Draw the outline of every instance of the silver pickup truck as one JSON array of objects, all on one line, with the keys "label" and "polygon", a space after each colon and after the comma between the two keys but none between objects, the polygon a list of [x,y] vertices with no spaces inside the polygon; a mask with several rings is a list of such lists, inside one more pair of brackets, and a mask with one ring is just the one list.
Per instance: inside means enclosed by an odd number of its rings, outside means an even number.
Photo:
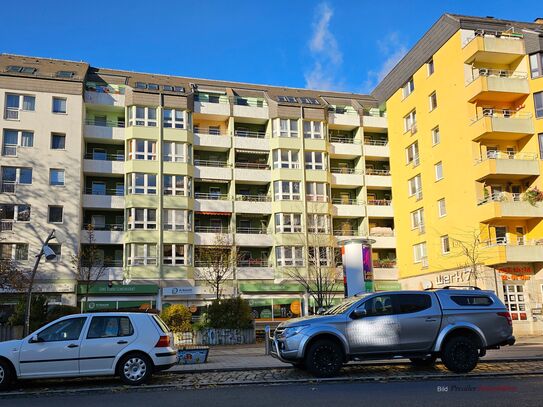
[{"label": "silver pickup truck", "polygon": [[504,345],[513,345],[515,341],[513,334],[511,317],[505,306],[493,292],[476,289],[452,289],[448,288],[426,291],[405,291],[372,293],[351,297],[320,315],[292,319],[280,324],[271,337],[271,355],[320,377],[329,377],[335,375],[345,363],[354,360],[408,358],[416,365],[431,365],[439,357],[449,370],[459,373],[469,372],[476,367],[479,358],[485,355],[487,349],[496,349]]}]

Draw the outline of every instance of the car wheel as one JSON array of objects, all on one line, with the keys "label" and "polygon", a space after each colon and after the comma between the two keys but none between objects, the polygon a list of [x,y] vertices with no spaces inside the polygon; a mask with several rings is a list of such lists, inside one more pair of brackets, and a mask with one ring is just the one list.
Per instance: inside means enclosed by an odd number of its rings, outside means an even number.
[{"label": "car wheel", "polygon": [[444,346],[441,355],[441,359],[446,367],[450,370],[456,373],[466,373],[474,369],[478,362],[479,354],[476,342],[472,339],[466,336],[456,336],[447,341]]},{"label": "car wheel", "polygon": [[338,373],[342,366],[343,362],[343,354],[341,348],[337,343],[330,340],[318,340],[309,347],[305,361],[305,364],[309,372],[318,377],[331,377]]},{"label": "car wheel", "polygon": [[293,367],[300,370],[307,370],[307,368],[305,362],[301,361],[299,362],[292,363]]},{"label": "car wheel", "polygon": [[425,367],[432,366],[436,363],[437,356],[433,355],[432,356],[423,358],[410,358],[411,363],[415,366],[420,367]]},{"label": "car wheel", "polygon": [[0,389],[3,390],[8,389],[11,385],[13,381],[14,377],[14,375],[11,367],[8,362],[4,360],[0,360]]},{"label": "car wheel", "polygon": [[149,358],[143,354],[138,353],[136,354],[129,354],[122,357],[119,362],[118,367],[118,374],[123,382],[130,385],[139,385],[144,383],[150,379],[152,375],[152,364]]}]

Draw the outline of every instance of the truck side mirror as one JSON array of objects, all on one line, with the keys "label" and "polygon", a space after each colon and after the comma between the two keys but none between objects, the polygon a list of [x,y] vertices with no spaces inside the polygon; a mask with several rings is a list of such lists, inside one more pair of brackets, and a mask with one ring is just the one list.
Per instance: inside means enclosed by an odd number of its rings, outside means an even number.
[{"label": "truck side mirror", "polygon": [[352,312],[351,316],[353,319],[357,319],[365,317],[368,315],[367,310],[363,308],[357,308]]}]

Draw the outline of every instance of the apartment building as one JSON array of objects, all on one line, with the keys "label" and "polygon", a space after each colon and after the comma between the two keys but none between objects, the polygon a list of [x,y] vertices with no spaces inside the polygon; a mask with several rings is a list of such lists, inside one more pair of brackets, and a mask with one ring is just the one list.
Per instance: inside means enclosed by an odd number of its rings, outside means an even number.
[{"label": "apartment building", "polygon": [[398,238],[398,263],[402,288],[411,289],[470,284],[497,291],[511,312],[516,331],[520,333],[542,333],[543,271],[543,217],[541,165],[543,154],[543,20],[539,19],[532,23],[444,14],[376,88],[373,95],[386,106],[389,126],[396,234]]},{"label": "apartment building", "polygon": [[[309,255],[317,253],[320,264],[335,266],[336,242],[358,236],[374,239],[373,252],[376,289],[397,288],[395,223],[393,217],[386,116],[373,96],[147,74],[91,67],[85,63],[7,55],[0,55],[0,97],[2,148],[1,165],[2,255],[17,261],[21,267],[30,267],[43,239],[53,227],[57,232],[58,261],[40,265],[37,289],[59,302],[75,304],[79,291],[71,260],[81,247],[89,244],[89,224],[106,270],[99,283],[91,288],[85,309],[125,308],[145,304],[184,303],[196,314],[213,294],[201,277],[204,267],[202,253],[219,243],[226,248],[235,247],[239,258],[223,292],[227,295],[239,294],[250,300],[256,318],[271,319],[296,315],[305,292],[285,271],[293,267],[307,267]],[[317,236],[330,236],[326,247],[318,248]],[[15,294],[0,294],[3,302],[13,301]]]}]

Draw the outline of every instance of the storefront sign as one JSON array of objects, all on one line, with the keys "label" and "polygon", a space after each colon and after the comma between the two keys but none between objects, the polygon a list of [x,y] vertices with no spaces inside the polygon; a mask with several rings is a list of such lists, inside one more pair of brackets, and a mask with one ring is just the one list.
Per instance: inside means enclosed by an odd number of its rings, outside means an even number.
[{"label": "storefront sign", "polygon": [[529,266],[510,266],[506,267],[503,267],[498,269],[499,272],[503,273],[530,274],[532,273],[532,268]]},{"label": "storefront sign", "polygon": [[401,286],[399,282],[395,281],[374,281],[374,286],[376,291],[392,291],[401,290]]},{"label": "storefront sign", "polygon": [[[32,287],[32,292],[37,293],[71,293],[75,292],[75,284],[65,283],[61,283],[59,284],[37,284]],[[10,293],[14,293],[23,292],[23,290],[16,290],[4,289],[0,291],[1,292]]]},{"label": "storefront sign", "polygon": [[[89,287],[89,294],[100,295],[108,295],[112,294],[123,295],[128,295],[151,294],[156,295],[159,289],[157,285],[152,284],[132,285],[112,285],[111,287],[106,284],[97,284]],[[78,285],[78,293],[82,294],[86,294],[86,286],[82,285]]]},{"label": "storefront sign", "polygon": [[470,279],[471,271],[469,270],[458,270],[452,273],[444,274],[439,274],[435,276],[435,285],[440,286],[452,285],[460,283],[469,283]]},{"label": "storefront sign", "polygon": [[279,284],[257,283],[243,283],[238,286],[242,292],[303,292],[305,291],[304,287],[300,284]]}]

